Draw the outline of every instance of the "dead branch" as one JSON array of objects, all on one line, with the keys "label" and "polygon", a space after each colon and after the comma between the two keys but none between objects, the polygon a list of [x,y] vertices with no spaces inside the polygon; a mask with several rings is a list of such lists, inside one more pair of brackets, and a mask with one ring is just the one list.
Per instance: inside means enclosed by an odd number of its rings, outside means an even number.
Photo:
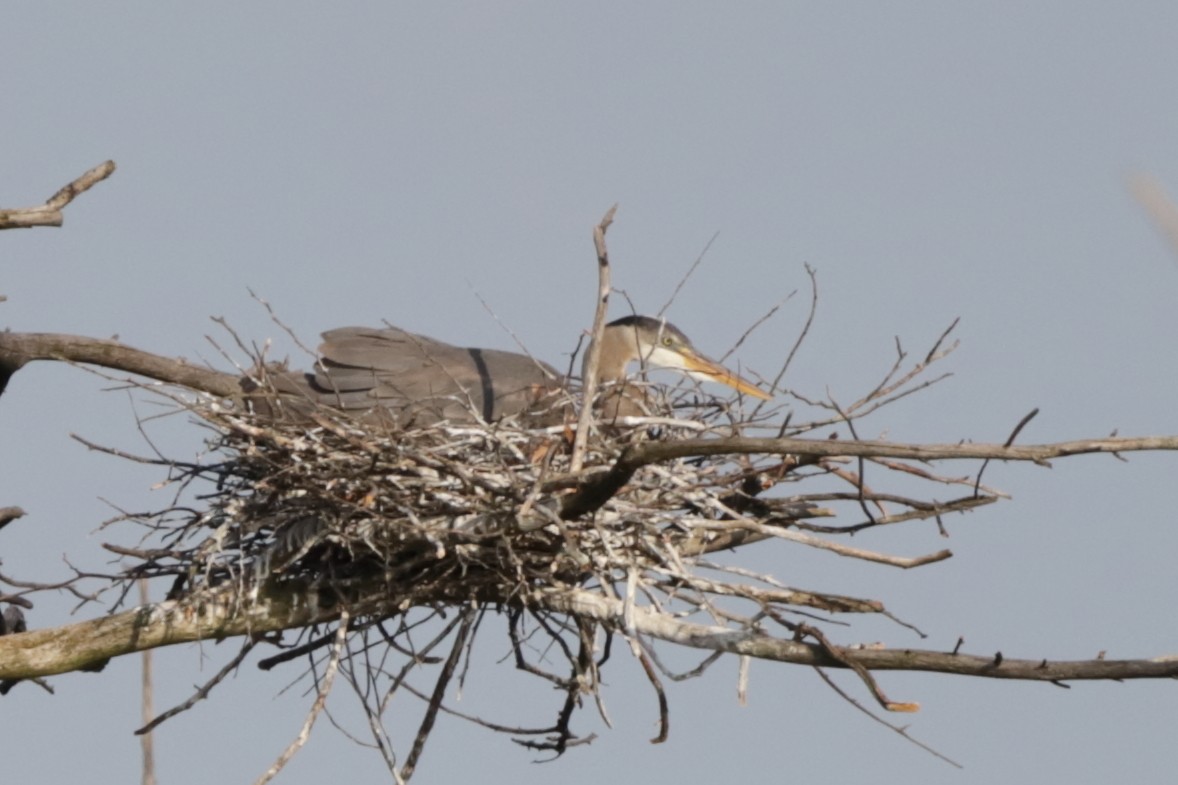
[{"label": "dead branch", "polygon": [[592,415],[592,402],[596,394],[598,379],[602,338],[611,288],[608,253],[605,241],[605,234],[612,222],[617,209],[616,203],[607,212],[594,231],[594,242],[598,260],[599,282],[591,342],[589,347],[585,365],[582,394],[582,410],[578,419],[572,457],[570,463],[572,471],[578,471],[582,468]]},{"label": "dead branch", "polygon": [[349,616],[344,610],[340,616],[337,632],[330,659],[315,700],[304,721],[302,728],[297,736],[279,756],[269,769],[256,779],[254,785],[264,785],[274,778],[305,743],[318,716],[323,710],[340,663],[341,655],[347,636]]},{"label": "dead branch", "polygon": [[0,507],[0,529],[13,521],[22,517],[26,514],[22,508],[15,506],[9,506],[5,507]]},{"label": "dead branch", "polygon": [[[1054,682],[1058,681],[1174,678],[1178,674],[1178,654],[1135,660],[1076,660],[1016,659],[914,649],[840,648],[840,653],[869,671],[919,671],[1002,679]],[[773,637],[762,632],[699,624],[673,618],[652,608],[635,608],[631,616],[636,631],[645,636],[689,647],[749,656],[759,659],[821,667],[846,668],[846,664],[831,657],[820,645]],[[581,590],[565,593],[542,590],[532,600],[552,609],[586,616],[621,629],[624,622],[624,603]]]},{"label": "dead branch", "polygon": [[[905,459],[921,461],[975,459],[992,459],[1027,462],[1048,466],[1050,459],[1090,453],[1117,453],[1139,451],[1178,451],[1178,435],[1130,438],[1090,439],[1036,445],[958,444],[907,444],[868,440],[863,441],[818,439],[737,437],[715,439],[685,439],[674,441],[648,441],[628,446],[606,472],[597,471],[582,480],[576,493],[563,497],[561,516],[567,519],[581,516],[596,510],[630,481],[636,471],[645,466],[684,458],[741,455],[780,455],[794,457],[859,457]],[[567,479],[558,477],[550,481],[554,486],[564,483]]]},{"label": "dead branch", "polygon": [[60,227],[64,221],[62,210],[76,197],[111,175],[116,169],[115,163],[109,160],[88,171],[62,188],[42,205],[29,208],[0,209],[0,230],[43,226]]},{"label": "dead branch", "polygon": [[869,440],[856,441],[799,439],[766,439],[745,437],[710,440],[689,439],[660,442],[646,442],[629,447],[617,463],[622,465],[645,465],[679,458],[741,454],[764,454],[832,457],[853,456],[907,459],[920,461],[986,459],[1027,462],[1046,466],[1051,459],[1084,454],[1147,451],[1172,451],[1178,448],[1178,436],[1153,436],[1147,437],[1090,439],[1022,446],[977,443],[951,444],[908,444]]},{"label": "dead branch", "polygon": [[41,360],[95,365],[103,368],[134,374],[158,381],[225,398],[239,396],[242,392],[241,382],[238,376],[195,366],[182,359],[169,358],[133,348],[113,340],[92,338],[65,334],[0,332],[0,395],[4,391],[11,376],[30,362]]},{"label": "dead branch", "polygon": [[199,702],[207,698],[214,687],[218,685],[239,668],[241,664],[253,649],[255,644],[252,640],[246,640],[233,659],[219,670],[211,679],[199,686],[189,698],[177,705],[157,715],[151,716],[150,707],[145,700],[144,724],[134,733],[149,738],[153,730],[167,720],[192,708]]},{"label": "dead branch", "polygon": [[[157,647],[303,627],[339,619],[345,610],[342,605],[328,603],[316,608],[306,601],[315,594],[311,586],[268,587],[255,608],[235,608],[231,593],[185,601],[163,601],[107,617],[59,627],[0,637],[0,679],[21,679],[71,672],[113,657]],[[629,622],[637,634],[679,645],[799,665],[846,668],[847,663],[834,658],[821,646],[773,636],[760,631],[701,624],[675,618],[652,607],[638,606],[626,612],[624,600],[607,598],[588,590],[543,588],[512,603],[593,620],[620,631]],[[998,654],[990,656],[928,650],[842,647],[840,653],[869,671],[918,671],[999,679],[1054,682],[1101,680],[1178,678],[1178,654],[1131,660],[1096,659],[1077,660],[1015,659]],[[376,586],[368,586],[348,607],[357,615],[395,612],[394,602]]]},{"label": "dead branch", "polygon": [[434,690],[430,697],[428,709],[419,727],[409,754],[399,773],[401,781],[408,781],[412,775],[437,718],[447,688],[453,676],[461,655],[466,647],[469,633],[473,624],[475,614],[468,608],[463,615],[463,620],[458,629],[449,655],[436,681]]}]

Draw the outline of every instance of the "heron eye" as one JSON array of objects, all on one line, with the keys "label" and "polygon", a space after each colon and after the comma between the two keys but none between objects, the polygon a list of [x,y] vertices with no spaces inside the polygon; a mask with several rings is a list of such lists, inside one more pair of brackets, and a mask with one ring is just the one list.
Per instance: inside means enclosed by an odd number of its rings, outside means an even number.
[{"label": "heron eye", "polygon": [[662,341],[664,345],[670,347],[673,343],[673,339],[669,336],[665,336]]}]

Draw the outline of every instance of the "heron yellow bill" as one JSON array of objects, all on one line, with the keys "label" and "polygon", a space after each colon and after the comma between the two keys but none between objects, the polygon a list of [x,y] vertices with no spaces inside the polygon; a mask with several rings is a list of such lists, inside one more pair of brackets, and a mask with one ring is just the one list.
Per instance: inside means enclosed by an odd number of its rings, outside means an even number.
[{"label": "heron yellow bill", "polygon": [[685,370],[692,376],[721,383],[745,394],[764,400],[770,400],[772,396],[762,390],[753,383],[747,380],[723,366],[699,354],[692,353],[683,355]]}]

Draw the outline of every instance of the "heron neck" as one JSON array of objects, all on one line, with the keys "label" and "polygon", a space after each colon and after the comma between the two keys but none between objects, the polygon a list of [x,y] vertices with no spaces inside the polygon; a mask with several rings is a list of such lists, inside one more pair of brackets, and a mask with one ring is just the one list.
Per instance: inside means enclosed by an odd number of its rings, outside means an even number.
[{"label": "heron neck", "polygon": [[633,336],[627,336],[623,330],[607,330],[603,333],[601,349],[598,362],[598,382],[618,382],[625,378],[627,365],[634,358],[633,345]]}]

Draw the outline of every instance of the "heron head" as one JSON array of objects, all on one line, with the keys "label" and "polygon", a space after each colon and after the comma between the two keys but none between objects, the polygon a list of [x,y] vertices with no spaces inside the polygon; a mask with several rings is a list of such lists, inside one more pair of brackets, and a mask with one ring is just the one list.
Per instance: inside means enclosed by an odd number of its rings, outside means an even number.
[{"label": "heron head", "polygon": [[700,353],[682,331],[663,319],[646,316],[627,316],[607,324],[603,338],[602,366],[617,368],[619,377],[630,362],[637,361],[649,366],[676,370],[698,380],[718,382],[748,395],[767,400],[772,397],[754,384]]}]

